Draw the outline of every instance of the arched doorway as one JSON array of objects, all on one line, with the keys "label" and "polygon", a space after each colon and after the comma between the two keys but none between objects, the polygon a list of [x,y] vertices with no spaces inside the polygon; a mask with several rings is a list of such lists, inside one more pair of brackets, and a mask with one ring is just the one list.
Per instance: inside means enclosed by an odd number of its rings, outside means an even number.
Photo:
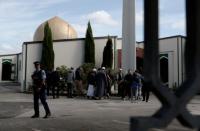
[{"label": "arched doorway", "polygon": [[6,61],[7,62],[3,62],[2,65],[2,81],[10,81],[11,79],[12,68],[12,64],[10,62]]},{"label": "arched doorway", "polygon": [[168,63],[168,58],[166,57],[161,57],[160,60],[160,74],[161,80],[163,83],[164,84],[168,86],[169,77],[169,73],[168,70],[169,72]]}]

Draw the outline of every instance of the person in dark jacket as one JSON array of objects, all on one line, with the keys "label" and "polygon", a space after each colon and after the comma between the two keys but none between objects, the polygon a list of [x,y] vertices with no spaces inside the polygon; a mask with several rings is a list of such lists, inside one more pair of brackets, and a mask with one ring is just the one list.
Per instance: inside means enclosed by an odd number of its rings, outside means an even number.
[{"label": "person in dark jacket", "polygon": [[130,100],[131,96],[131,87],[133,80],[133,75],[131,69],[129,69],[128,72],[124,78],[124,80],[126,84],[126,90],[124,95],[123,93],[123,98],[124,100],[127,93],[128,95]]},{"label": "person in dark jacket", "polygon": [[[51,77],[52,89],[52,93],[53,99],[57,98],[55,97],[59,98],[59,92],[60,88],[59,87],[60,75],[58,71],[58,67],[56,70],[52,72]],[[55,89],[56,91],[56,97],[55,95]],[[56,89],[57,87],[57,91]]]},{"label": "person in dark jacket", "polygon": [[79,95],[82,96],[84,95],[82,81],[82,68],[80,67],[76,69],[75,74],[75,82],[76,88],[78,92]]},{"label": "person in dark jacket", "polygon": [[33,92],[34,100],[33,98],[34,102],[34,108],[35,114],[30,118],[38,118],[39,116],[39,99],[40,99],[43,106],[45,110],[46,114],[43,118],[47,118],[51,116],[51,113],[48,105],[46,101],[46,95],[45,91],[46,89],[46,85],[45,81],[46,79],[46,75],[44,70],[41,70],[40,66],[40,62],[36,61],[35,63],[34,61],[35,69],[36,69],[32,75],[33,85]]}]

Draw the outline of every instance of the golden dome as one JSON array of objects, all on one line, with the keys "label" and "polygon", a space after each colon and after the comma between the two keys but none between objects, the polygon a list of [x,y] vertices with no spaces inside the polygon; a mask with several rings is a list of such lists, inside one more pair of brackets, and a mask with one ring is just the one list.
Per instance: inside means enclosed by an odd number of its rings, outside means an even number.
[{"label": "golden dome", "polygon": [[77,33],[73,27],[65,21],[60,18],[56,16],[46,21],[39,26],[35,32],[33,40],[36,41],[42,41],[44,36],[44,27],[46,22],[48,22],[52,32],[52,39],[55,40],[64,39],[68,39],[77,38]]}]

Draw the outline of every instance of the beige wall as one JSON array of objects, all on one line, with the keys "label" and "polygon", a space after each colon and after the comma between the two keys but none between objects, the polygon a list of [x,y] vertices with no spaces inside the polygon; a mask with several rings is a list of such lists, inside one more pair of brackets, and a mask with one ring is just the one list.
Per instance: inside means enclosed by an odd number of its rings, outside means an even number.
[{"label": "beige wall", "polygon": [[184,59],[185,55],[184,52],[185,54],[185,45],[186,39],[182,37],[179,37],[178,41],[179,43],[178,47],[179,45],[179,64],[180,62],[179,67],[179,80],[180,81],[179,84],[180,82],[179,86],[185,79],[185,74],[186,76],[185,71],[185,57]]},{"label": "beige wall", "polygon": [[[168,54],[169,62],[169,86],[172,87],[176,84],[177,86],[181,84],[185,76],[184,73],[184,45],[185,39],[182,37],[170,37],[172,38],[162,39],[160,41],[160,54]],[[66,65],[68,67],[72,67],[76,68],[84,63],[84,39],[78,39],[76,40],[71,40],[59,42],[54,42],[55,62],[55,68],[62,65]],[[24,87],[24,83],[26,79],[26,88],[27,87],[32,84],[31,75],[34,71],[34,67],[33,62],[41,59],[42,45],[41,43],[33,43],[31,44],[27,44],[27,48],[25,43],[24,45],[23,43],[22,59],[23,67],[21,72],[22,76],[22,87]],[[104,37],[100,38],[96,38],[95,41],[95,49],[96,67],[100,67],[102,63],[103,51],[107,41],[107,37]],[[112,40],[114,44],[112,49],[115,49],[114,55],[115,65],[117,64],[117,54],[116,50],[121,48],[122,46],[121,39],[117,39],[117,37],[112,37]],[[143,42],[136,46],[142,48],[143,48]],[[26,55],[26,47],[27,49],[27,58]],[[27,61],[27,66],[26,63],[26,59]],[[26,78],[25,77],[26,74]]]},{"label": "beige wall", "polygon": [[[180,86],[183,81],[185,76],[184,66],[184,49],[185,43],[184,45],[185,40],[186,39],[180,36],[178,36],[176,37],[167,38],[161,39],[159,41],[159,48],[160,54],[168,54],[169,64],[168,62],[169,70],[169,87],[171,88],[176,85],[176,86]],[[143,47],[144,45],[145,44],[141,43],[140,42],[139,47]]]},{"label": "beige wall", "polygon": [[165,39],[158,41],[160,42],[159,47],[160,45],[160,54],[168,54],[168,60],[169,64],[168,62],[169,72],[169,87],[173,87],[174,84],[178,84],[178,61],[176,60],[178,60],[177,56],[178,58],[177,54],[178,56],[177,51],[177,47],[178,43],[177,42],[177,38],[174,38],[170,39]]},{"label": "beige wall", "polygon": [[84,56],[84,45],[83,41],[79,41],[81,40],[77,41],[72,41],[62,42],[58,42],[54,43],[55,60],[55,68],[60,66],[62,65],[66,65],[68,67],[72,67],[76,68],[82,64],[84,59],[83,60]]},{"label": "beige wall", "polygon": [[22,78],[22,54],[19,54],[18,57],[18,75],[17,82],[20,82],[21,84]]},{"label": "beige wall", "polygon": [[28,87],[32,85],[32,81],[31,76],[34,70],[34,67],[33,62],[40,60],[42,49],[42,45],[40,44],[30,44],[28,45],[27,46],[27,59],[26,57],[27,62],[25,66],[26,70],[26,87]]},{"label": "beige wall", "polygon": [[22,73],[21,78],[21,92],[24,92],[25,90],[25,80],[26,66],[26,61],[25,63],[26,59],[26,46],[24,43],[22,46],[22,70],[21,75]]},{"label": "beige wall", "polygon": [[[80,66],[84,63],[84,40],[82,39],[78,40],[64,41],[57,42],[54,42],[53,45],[55,56],[55,68],[61,66],[61,65],[65,65],[68,67],[72,67],[76,68]],[[25,80],[27,82],[25,83],[27,88],[32,85],[32,83],[31,76],[34,70],[34,67],[33,62],[36,61],[40,61],[41,57],[42,48],[42,44],[40,43],[32,43],[28,44],[24,44],[23,47],[23,52],[22,56],[23,60],[23,74],[22,87],[24,88],[24,84]],[[107,41],[107,37],[104,37],[100,38],[96,38],[95,41],[95,51],[96,67],[101,67],[103,54],[104,45],[105,46]],[[113,44],[115,41],[116,37],[112,37]],[[27,52],[27,58],[26,55],[26,50]]]}]

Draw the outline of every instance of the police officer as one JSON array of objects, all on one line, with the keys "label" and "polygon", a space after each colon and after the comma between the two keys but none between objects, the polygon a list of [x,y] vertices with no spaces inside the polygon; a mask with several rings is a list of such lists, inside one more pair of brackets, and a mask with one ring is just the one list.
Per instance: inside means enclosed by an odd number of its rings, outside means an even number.
[{"label": "police officer", "polygon": [[43,106],[45,110],[46,114],[43,118],[47,118],[51,116],[50,110],[48,105],[46,101],[46,96],[45,92],[46,88],[45,89],[46,84],[45,86],[46,75],[44,70],[41,70],[40,66],[40,62],[36,61],[35,63],[34,61],[35,69],[36,69],[33,74],[32,76],[33,82],[33,94],[34,100],[33,98],[34,102],[34,108],[35,114],[30,118],[38,118],[39,116],[39,99],[40,99]]}]

